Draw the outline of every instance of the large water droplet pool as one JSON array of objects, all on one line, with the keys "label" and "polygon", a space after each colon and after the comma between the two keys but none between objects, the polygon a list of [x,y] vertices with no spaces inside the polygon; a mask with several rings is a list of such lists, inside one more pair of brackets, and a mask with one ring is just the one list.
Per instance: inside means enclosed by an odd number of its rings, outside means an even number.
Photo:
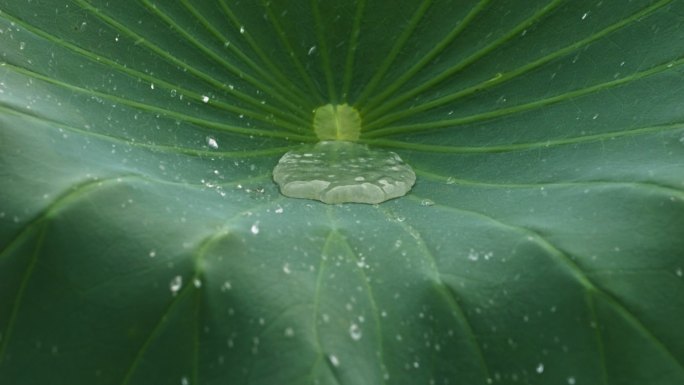
[{"label": "large water droplet pool", "polygon": [[273,179],[279,186],[282,194],[289,197],[319,200],[327,204],[350,203],[359,203],[376,204],[405,195],[415,183],[416,177],[414,172],[396,153],[380,149],[371,149],[366,145],[345,141],[334,140],[321,142],[290,151],[283,156],[273,171]]}]

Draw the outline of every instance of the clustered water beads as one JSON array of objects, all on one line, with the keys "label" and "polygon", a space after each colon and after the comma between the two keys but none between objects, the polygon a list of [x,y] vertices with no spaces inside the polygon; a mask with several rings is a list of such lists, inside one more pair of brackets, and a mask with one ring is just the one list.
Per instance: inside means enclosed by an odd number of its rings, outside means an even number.
[{"label": "clustered water beads", "polygon": [[370,149],[368,146],[352,142],[359,138],[361,129],[361,117],[356,109],[346,104],[338,105],[327,104],[314,110],[313,128],[320,142],[287,152],[279,161],[273,171],[273,179],[279,186],[282,194],[289,197],[319,200],[327,204],[350,203],[361,203],[374,204],[405,195],[415,183],[415,173],[396,153],[377,149]]},{"label": "clustered water beads", "polygon": [[308,146],[286,153],[280,160],[273,172],[274,181],[280,186],[282,194],[289,197],[314,199],[330,204],[350,202],[374,204],[405,195],[415,183],[415,173],[396,153],[380,150],[374,150],[365,145],[344,141],[322,141],[313,146]]}]

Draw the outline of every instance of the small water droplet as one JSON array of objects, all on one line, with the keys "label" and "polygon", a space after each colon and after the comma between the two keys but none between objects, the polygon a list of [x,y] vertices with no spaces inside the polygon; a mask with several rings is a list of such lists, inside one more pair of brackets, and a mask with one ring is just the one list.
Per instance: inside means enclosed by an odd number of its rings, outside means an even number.
[{"label": "small water droplet", "polygon": [[178,275],[173,278],[170,282],[169,287],[173,295],[176,295],[179,290],[181,289],[182,285],[182,276]]},{"label": "small water droplet", "polygon": [[259,234],[260,230],[259,225],[259,221],[258,221],[251,225],[250,232],[254,235],[255,235]]},{"label": "small water droplet", "polygon": [[420,204],[422,205],[420,206],[425,206],[427,207],[432,206],[436,203],[430,199],[423,199]]},{"label": "small water droplet", "polygon": [[240,26],[239,32],[241,33],[239,34],[244,34],[245,32],[245,28],[244,26]]},{"label": "small water droplet", "polygon": [[448,177],[446,180],[446,184],[449,185],[455,184],[456,182],[456,178],[452,177]]},{"label": "small water droplet", "polygon": [[186,377],[182,377],[181,381],[181,385],[189,385],[190,383],[189,379]]},{"label": "small water droplet", "polygon": [[284,264],[282,269],[285,274],[290,274],[291,272],[290,268],[288,263],[286,263]]},{"label": "small water droplet", "polygon": [[156,250],[152,249],[153,250],[150,250],[148,254],[150,258],[154,258],[156,255]]},{"label": "small water droplet", "polygon": [[539,363],[536,368],[537,369],[535,369],[538,374],[540,374],[544,372],[544,367],[543,363]]},{"label": "small water droplet", "polygon": [[19,48],[20,50],[24,50],[26,46],[26,43],[24,42],[20,42],[19,44]]},{"label": "small water droplet", "polygon": [[576,384],[576,380],[575,377],[571,377],[573,376],[569,377],[568,376],[567,381],[568,385],[574,385]]},{"label": "small water droplet", "polygon": [[276,214],[282,214],[284,210],[283,209],[282,207],[278,207],[274,210]]},{"label": "small water droplet", "polygon": [[677,268],[675,272],[677,276],[681,277],[684,276],[684,270],[681,268]]},{"label": "small water droplet", "polygon": [[206,141],[208,146],[214,149],[218,149],[219,147],[219,146],[216,140],[212,137],[206,137]]},{"label": "small water droplet", "polygon": [[287,337],[293,337],[295,333],[293,329],[294,328],[289,327],[285,329],[284,334]]},{"label": "small water droplet", "polygon": [[222,284],[221,289],[221,291],[227,291],[232,289],[232,285],[230,281],[226,281]]},{"label": "small water droplet", "polygon": [[360,340],[362,336],[362,332],[360,328],[356,323],[352,323],[350,326],[349,331],[351,338],[356,341]]},{"label": "small water droplet", "polygon": [[307,55],[309,55],[309,56],[316,52],[316,46],[314,45],[315,46],[311,46],[308,51]]},{"label": "small water droplet", "polygon": [[193,284],[196,288],[200,288],[202,285],[202,281],[198,278],[194,278],[193,280]]},{"label": "small water droplet", "polygon": [[331,354],[328,357],[330,362],[334,367],[338,367],[340,364],[339,360],[335,355]]},{"label": "small water droplet", "polygon": [[151,83],[150,85],[150,89],[154,90],[155,88],[155,87],[154,83]]},{"label": "small water droplet", "polygon": [[208,103],[210,99],[209,96],[203,95],[202,95],[201,99],[203,103]]}]

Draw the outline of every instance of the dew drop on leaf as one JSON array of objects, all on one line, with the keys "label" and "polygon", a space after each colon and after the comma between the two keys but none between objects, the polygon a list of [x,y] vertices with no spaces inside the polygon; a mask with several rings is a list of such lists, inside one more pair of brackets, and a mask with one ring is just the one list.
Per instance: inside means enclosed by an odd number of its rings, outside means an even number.
[{"label": "dew drop on leaf", "polygon": [[331,354],[328,357],[330,362],[334,367],[338,367],[340,364],[339,360],[335,355]]},{"label": "dew drop on leaf", "polygon": [[351,338],[356,341],[360,340],[362,336],[362,332],[360,328],[356,323],[352,323],[350,326],[349,331]]},{"label": "dew drop on leaf", "polygon": [[179,290],[181,289],[182,285],[182,276],[178,275],[173,278],[170,282],[169,287],[173,295],[176,295]]},{"label": "dew drop on leaf", "polygon": [[208,146],[214,149],[218,149],[218,142],[212,137],[207,137],[206,140]]},{"label": "dew drop on leaf", "polygon": [[432,206],[436,203],[430,199],[424,199],[421,201],[421,205],[427,207]]}]

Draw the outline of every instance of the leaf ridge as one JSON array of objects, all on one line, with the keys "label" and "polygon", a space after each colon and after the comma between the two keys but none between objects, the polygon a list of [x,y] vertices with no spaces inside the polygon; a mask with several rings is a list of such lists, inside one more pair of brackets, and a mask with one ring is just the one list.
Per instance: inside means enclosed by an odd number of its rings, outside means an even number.
[{"label": "leaf ridge", "polygon": [[[477,357],[486,382],[491,379],[490,370],[484,356],[484,353],[472,326],[458,300],[454,289],[447,285],[442,281],[440,272],[434,255],[427,246],[419,231],[409,224],[403,221],[398,223],[402,230],[415,239],[421,253],[427,261],[433,273],[432,282],[435,289],[441,295],[444,302],[453,310],[452,314],[457,321],[464,329],[464,331],[468,338],[469,344]],[[386,208],[380,207],[380,210],[387,220],[392,221],[392,216]]]},{"label": "leaf ridge", "polygon": [[[586,293],[590,292],[595,293],[603,299],[630,324],[650,340],[653,345],[657,348],[676,364],[684,375],[684,363],[680,358],[676,357],[668,347],[649,330],[645,327],[641,321],[631,312],[614,296],[610,294],[591,280],[587,274],[564,252],[544,237],[535,231],[524,227],[507,223],[486,214],[476,211],[437,203],[433,205],[446,210],[469,214],[501,227],[509,229],[524,235],[529,241],[533,242],[543,249],[559,266],[563,266],[567,271],[584,290]],[[414,194],[409,196],[409,199],[416,200],[422,199]]]}]

